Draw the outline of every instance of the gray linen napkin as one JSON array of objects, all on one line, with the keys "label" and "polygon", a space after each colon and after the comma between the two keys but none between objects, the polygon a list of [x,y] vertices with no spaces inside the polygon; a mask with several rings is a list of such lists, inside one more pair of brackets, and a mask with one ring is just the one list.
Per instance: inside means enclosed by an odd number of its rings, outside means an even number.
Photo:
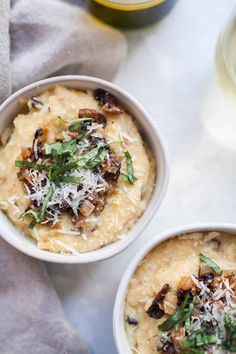
[{"label": "gray linen napkin", "polygon": [[[11,54],[9,55],[8,23],[7,25],[9,0],[0,0],[0,79],[1,83],[0,96],[0,102],[8,95],[11,90],[15,91],[25,85],[49,76],[64,74],[81,74],[100,77],[109,80],[113,78],[125,56],[126,50],[126,42],[123,35],[118,31],[98,21],[81,8],[71,5],[59,0],[19,0],[15,2],[10,14],[10,26]],[[8,73],[11,64],[12,80]],[[9,56],[11,60],[10,65]]]},{"label": "gray linen napkin", "polygon": [[[0,102],[6,98],[11,92],[25,85],[48,76],[62,74],[81,74],[92,75],[108,79],[112,79],[125,56],[126,48],[126,43],[121,33],[99,22],[79,8],[65,3],[59,0],[19,0],[12,2],[13,6],[10,11],[9,0],[0,0]],[[58,296],[52,286],[42,262],[31,259],[17,251],[0,239],[0,354],[89,354],[88,348],[70,326],[63,313]],[[10,18],[10,40],[9,37],[9,16]]]},{"label": "gray linen napkin", "polygon": [[46,271],[42,262],[33,259],[19,252],[9,245],[0,238],[0,354],[88,354],[89,351],[84,343],[78,336],[65,318],[59,299],[49,279]]}]

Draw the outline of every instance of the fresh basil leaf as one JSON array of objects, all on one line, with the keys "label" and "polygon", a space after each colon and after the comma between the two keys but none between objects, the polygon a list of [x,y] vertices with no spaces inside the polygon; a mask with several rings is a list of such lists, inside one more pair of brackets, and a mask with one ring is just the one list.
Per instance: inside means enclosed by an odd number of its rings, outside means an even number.
[{"label": "fresh basil leaf", "polygon": [[184,300],[183,301],[179,307],[175,312],[173,315],[172,315],[165,321],[160,325],[159,324],[158,329],[161,331],[167,331],[174,327],[177,329],[180,325],[184,324],[187,319],[191,316],[194,307],[194,303],[195,299],[194,296],[192,300],[189,305],[188,303],[190,299],[190,295],[191,294],[187,293]]},{"label": "fresh basil leaf", "polygon": [[72,176],[64,176],[60,177],[60,182],[70,183],[75,184],[80,184],[80,179],[81,181],[80,177]]},{"label": "fresh basil leaf", "polygon": [[198,330],[192,332],[181,344],[181,348],[186,352],[190,354],[191,353],[205,353],[204,348],[206,346],[211,346],[217,344],[217,339],[216,335],[212,332],[210,332],[207,328],[203,326]]},{"label": "fresh basil leaf", "polygon": [[100,148],[99,152],[98,153],[95,158],[87,162],[86,167],[90,169],[94,168],[95,167],[104,161],[107,156],[108,152],[108,150],[107,146],[103,148]]},{"label": "fresh basil leaf", "polygon": [[40,223],[41,221],[40,217],[39,216],[39,212],[38,212],[34,210],[31,209],[27,210],[28,211],[22,213],[19,217],[19,219],[24,219],[25,217],[25,216],[29,215],[33,217],[34,218],[36,223]]},{"label": "fresh basil leaf", "polygon": [[49,202],[50,201],[53,194],[53,187],[51,184],[48,190],[47,194],[43,202],[43,204],[39,214],[39,219],[40,217],[41,221],[43,221],[45,217],[45,213],[47,208],[47,206]]},{"label": "fresh basil leaf", "polygon": [[79,122],[75,123],[69,126],[69,130],[72,132],[74,132],[78,130],[80,128],[81,124],[82,123]]},{"label": "fresh basil leaf", "polygon": [[69,130],[72,132],[74,132],[78,130],[79,129],[86,127],[92,123],[92,119],[90,118],[82,118],[80,119],[69,126]]},{"label": "fresh basil leaf", "polygon": [[49,168],[49,166],[42,164],[40,164],[28,161],[20,160],[16,160],[15,162],[15,166],[18,167],[26,167],[31,168],[37,170],[48,170]]},{"label": "fresh basil leaf", "polygon": [[68,155],[72,156],[77,153],[77,143],[75,139],[73,139],[66,141],[62,142],[58,142],[51,144],[47,144],[45,145],[45,149],[46,155],[50,155],[52,154],[55,158],[55,156]]},{"label": "fresh basil leaf", "polygon": [[205,256],[202,254],[200,254],[199,257],[201,261],[207,264],[207,266],[209,266],[216,274],[221,275],[223,271],[216,263],[206,256]]},{"label": "fresh basil leaf", "polygon": [[37,224],[42,222],[45,218],[45,214],[47,207],[48,204],[52,196],[53,192],[53,186],[51,185],[48,190],[47,194],[44,200],[41,208],[38,212],[34,210],[30,209],[25,212],[21,214],[19,218],[25,219],[23,218],[28,215],[29,215],[33,217],[34,219],[29,225],[28,227],[31,229]]},{"label": "fresh basil leaf", "polygon": [[137,180],[137,179],[134,175],[133,165],[132,158],[129,152],[127,151],[123,154],[125,154],[127,169],[127,174],[122,173],[121,175],[123,179],[131,184],[134,184]]},{"label": "fresh basil leaf", "polygon": [[75,138],[78,140],[82,139],[85,135],[87,131],[87,127],[86,126],[82,126],[79,132],[77,137]]},{"label": "fresh basil leaf", "polygon": [[223,349],[229,352],[236,352],[236,320],[230,317],[229,315],[225,314],[224,319],[224,325],[225,329],[226,337],[224,341],[221,346],[222,346]]},{"label": "fresh basil leaf", "polygon": [[64,165],[59,167],[52,172],[51,175],[51,179],[54,180],[61,175],[66,171],[72,170],[72,169],[85,167],[88,162],[93,159],[97,156],[100,148],[96,147],[98,148],[93,149],[89,152],[88,153],[81,156],[81,158],[76,161],[65,164]]}]

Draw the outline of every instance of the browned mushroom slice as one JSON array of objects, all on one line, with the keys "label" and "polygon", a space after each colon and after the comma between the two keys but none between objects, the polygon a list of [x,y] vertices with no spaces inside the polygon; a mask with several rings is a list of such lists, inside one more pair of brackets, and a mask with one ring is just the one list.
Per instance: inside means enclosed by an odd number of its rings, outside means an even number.
[{"label": "browned mushroom slice", "polygon": [[91,215],[95,208],[95,207],[89,200],[85,200],[82,204],[80,208],[80,210],[79,208],[81,214],[86,217],[90,215]]},{"label": "browned mushroom slice", "polygon": [[43,107],[43,102],[38,98],[34,96],[32,96],[30,100],[30,106],[37,110],[41,109],[42,105]]},{"label": "browned mushroom slice", "polygon": [[21,150],[21,152],[23,160],[26,160],[30,158],[32,154],[32,149],[29,147],[23,147]]},{"label": "browned mushroom slice", "polygon": [[163,302],[165,298],[166,295],[170,289],[170,288],[169,284],[165,284],[162,288],[157,294],[148,310],[146,311],[149,316],[155,319],[160,319],[164,314],[163,306]]},{"label": "browned mushroom slice", "polygon": [[104,128],[106,124],[106,118],[100,113],[93,109],[89,109],[85,108],[86,109],[80,109],[78,114],[79,118],[91,118],[95,120],[97,122],[95,123],[101,124]]},{"label": "browned mushroom slice", "polygon": [[116,175],[120,169],[121,168],[121,164],[119,160],[115,159],[115,157],[114,156],[110,156],[107,160],[103,162],[102,167],[102,169],[106,172]]},{"label": "browned mushroom slice", "polygon": [[173,343],[172,343],[167,340],[162,340],[160,344],[157,347],[157,351],[159,351],[164,354],[175,354],[176,352],[176,351],[174,347]]},{"label": "browned mushroom slice", "polygon": [[102,107],[103,110],[108,113],[116,113],[118,114],[123,112],[123,110],[117,105],[117,101],[115,97],[108,92],[102,89],[96,89],[94,93],[94,98],[99,101],[99,103]]},{"label": "browned mushroom slice", "polygon": [[37,160],[40,156],[42,153],[41,144],[46,141],[47,134],[47,130],[45,129],[40,128],[36,130],[34,137],[32,148],[34,154],[34,158]]},{"label": "browned mushroom slice", "polygon": [[117,106],[111,104],[107,102],[106,104],[102,106],[102,110],[108,113],[119,114],[124,112]]},{"label": "browned mushroom slice", "polygon": [[127,316],[127,320],[126,318],[127,323],[133,326],[137,326],[138,324],[138,323],[137,319],[133,318],[135,317]]},{"label": "browned mushroom slice", "polygon": [[201,261],[199,265],[199,269],[198,274],[200,278],[204,278],[207,274],[212,274],[213,272],[212,273],[212,268],[210,267],[205,263]]},{"label": "browned mushroom slice", "polygon": [[29,171],[27,169],[23,168],[22,167],[18,173],[17,171],[17,176],[20,182],[21,181],[22,181],[26,183],[27,185],[27,186],[29,185],[25,182],[29,182],[31,185],[31,178],[29,174]]}]

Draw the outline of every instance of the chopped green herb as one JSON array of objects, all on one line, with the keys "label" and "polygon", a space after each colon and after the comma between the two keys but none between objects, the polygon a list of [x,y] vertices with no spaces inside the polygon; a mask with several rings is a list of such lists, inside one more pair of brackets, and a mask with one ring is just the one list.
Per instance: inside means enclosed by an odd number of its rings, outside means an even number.
[{"label": "chopped green herb", "polygon": [[229,352],[236,352],[236,320],[235,320],[228,315],[226,314],[224,317],[224,323],[226,334],[226,338],[224,342],[222,343],[222,347],[223,349],[228,351]]},{"label": "chopped green herb", "polygon": [[51,174],[51,179],[54,180],[58,178],[63,172],[71,170],[77,168],[81,168],[86,166],[89,161],[93,159],[97,156],[99,151],[102,148],[98,148],[98,147],[94,149],[93,149],[89,152],[88,153],[83,155],[81,158],[76,161],[65,164],[56,168],[55,169]]},{"label": "chopped green herb", "polygon": [[81,123],[79,122],[77,122],[69,126],[69,130],[72,132],[74,132],[78,130],[81,126]]},{"label": "chopped green herb", "polygon": [[133,165],[132,159],[130,153],[127,151],[124,153],[125,155],[127,167],[127,174],[121,173],[123,179],[131,184],[134,184],[137,180],[138,179],[134,176]]},{"label": "chopped green herb", "polygon": [[46,144],[45,147],[45,151],[47,155],[53,154],[55,158],[55,156],[68,155],[72,156],[77,153],[77,143],[75,139],[73,139],[66,141],[62,142],[58,142],[51,144]]},{"label": "chopped green herb", "polygon": [[74,123],[69,126],[69,130],[72,132],[74,132],[81,128],[86,127],[91,124],[92,120],[91,118],[82,118],[80,119]]},{"label": "chopped green herb", "polygon": [[77,137],[75,138],[78,140],[82,139],[86,133],[87,131],[87,125],[86,127],[85,125],[81,127]]},{"label": "chopped green herb", "polygon": [[188,318],[185,322],[185,330],[188,331],[190,327],[190,318]]},{"label": "chopped green herb", "polygon": [[202,353],[205,353],[204,348],[199,347],[209,346],[210,345],[215,345],[217,342],[217,338],[215,334],[211,332],[205,327],[204,326],[197,330],[192,332],[181,344],[182,349],[188,350],[187,351],[187,353],[196,353],[196,349],[198,349],[198,352],[201,352],[201,349],[203,350]]},{"label": "chopped green herb", "polygon": [[95,158],[89,161],[88,162],[86,165],[87,168],[91,169],[95,167],[104,161],[107,156],[108,152],[108,148],[107,146],[103,148],[100,148],[99,152],[98,150],[98,153]]},{"label": "chopped green herb", "polygon": [[60,177],[60,182],[70,183],[75,184],[80,184],[80,177],[72,176],[64,176]]},{"label": "chopped green herb", "polygon": [[177,329],[183,324],[184,324],[187,319],[191,316],[194,306],[194,304],[195,298],[192,299],[190,303],[189,304],[190,299],[190,295],[191,294],[187,293],[184,300],[183,301],[179,307],[175,312],[173,315],[172,315],[165,321],[160,325],[159,324],[158,329],[161,331],[167,331],[174,327]]},{"label": "chopped green herb", "polygon": [[221,275],[223,271],[216,263],[206,256],[205,256],[202,254],[199,255],[201,261],[207,264],[216,274]]},{"label": "chopped green herb", "polygon": [[35,219],[29,224],[29,228],[31,228],[32,229],[35,225],[44,221],[46,212],[47,206],[52,196],[53,192],[53,186],[51,185],[48,190],[47,194],[44,200],[41,208],[38,212],[34,210],[30,209],[25,212],[21,214],[19,218],[25,219],[23,218],[28,215],[29,215],[33,217]]},{"label": "chopped green herb", "polygon": [[46,209],[49,202],[53,194],[53,186],[51,185],[48,190],[47,194],[43,202],[43,204],[39,214],[40,219],[43,220],[44,220],[45,216]]},{"label": "chopped green herb", "polygon": [[24,219],[24,217],[28,215],[32,216],[35,220],[36,223],[40,223],[41,221],[41,219],[39,217],[39,212],[35,211],[31,209],[27,210],[27,211],[22,213],[19,217],[20,220],[21,218]]},{"label": "chopped green herb", "polygon": [[15,166],[18,167],[26,167],[31,168],[37,170],[48,170],[49,168],[49,166],[42,164],[40,164],[28,161],[20,160],[16,160],[15,162]]}]

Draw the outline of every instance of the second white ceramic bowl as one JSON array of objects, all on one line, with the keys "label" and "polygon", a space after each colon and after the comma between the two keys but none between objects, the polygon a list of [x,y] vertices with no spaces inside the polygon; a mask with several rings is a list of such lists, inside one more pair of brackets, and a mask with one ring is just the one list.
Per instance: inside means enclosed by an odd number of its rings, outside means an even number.
[{"label": "second white ceramic bowl", "polygon": [[144,247],[139,251],[126,270],[121,280],[117,293],[114,307],[113,318],[113,329],[114,337],[118,353],[121,354],[132,354],[128,341],[125,329],[125,323],[124,312],[126,296],[129,283],[132,276],[139,264],[151,250],[155,248],[159,244],[167,239],[183,234],[194,232],[203,231],[213,231],[226,232],[231,233],[236,235],[236,225],[230,224],[226,224],[212,223],[210,224],[201,224],[189,225],[175,228],[166,231],[160,234],[155,237]]},{"label": "second white ceramic bowl", "polygon": [[161,203],[165,194],[168,182],[169,172],[169,167],[166,148],[161,133],[150,117],[141,105],[132,96],[122,89],[113,84],[97,78],[81,76],[63,76],[46,79],[29,85],[10,96],[0,107],[0,135],[5,128],[11,124],[14,118],[22,109],[21,100],[32,96],[36,96],[45,91],[53,88],[57,85],[63,85],[70,88],[81,90],[93,90],[100,88],[108,91],[116,97],[124,108],[134,117],[145,141],[150,148],[154,156],[157,166],[155,186],[150,200],[146,210],[140,218],[121,240],[94,251],[72,255],[58,254],[38,249],[35,243],[20,233],[3,213],[0,211],[0,235],[13,246],[19,250],[29,255],[42,260],[60,263],[85,263],[97,261],[111,257],[119,253],[129,246],[140,234],[153,217]]}]

